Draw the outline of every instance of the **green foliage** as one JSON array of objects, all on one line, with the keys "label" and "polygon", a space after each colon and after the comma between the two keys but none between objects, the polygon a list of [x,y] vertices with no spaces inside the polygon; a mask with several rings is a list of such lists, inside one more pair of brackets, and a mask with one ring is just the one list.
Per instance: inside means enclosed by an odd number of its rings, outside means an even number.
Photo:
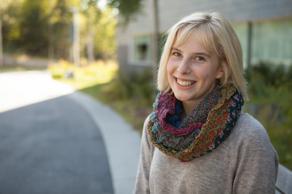
[{"label": "green foliage", "polygon": [[98,59],[107,59],[115,57],[116,45],[116,41],[115,37],[116,29],[116,21],[114,17],[113,10],[110,8],[106,8],[102,10],[95,6],[89,6],[81,12],[86,18],[84,26],[82,30],[83,39],[82,42],[82,47],[83,53],[87,54],[89,44],[93,43],[94,57]]},{"label": "green foliage", "polygon": [[115,56],[116,50],[116,40],[115,36],[116,30],[116,21],[113,16],[112,9],[108,8],[103,11],[103,14],[101,14],[99,19],[96,23],[96,31],[94,39],[95,45],[95,54],[97,58],[104,58],[102,59],[108,58],[112,58]]},{"label": "green foliage", "polygon": [[152,109],[152,105],[154,98],[154,88],[152,75],[153,75],[151,71],[147,71],[144,73],[134,73],[127,75],[119,74],[113,81],[108,84],[99,87],[98,92],[95,96],[99,99],[105,103],[110,105],[122,115],[126,120],[132,124],[134,128],[141,130],[145,117],[150,113]]},{"label": "green foliage", "polygon": [[285,85],[290,83],[288,82],[292,82],[292,65],[288,66],[289,67],[282,65],[277,65],[266,62],[260,62],[260,63],[250,67],[246,70],[246,76],[249,81],[254,81],[251,83],[255,83],[256,79],[258,81],[263,81],[266,85],[276,87],[278,87],[284,84]]},{"label": "green foliage", "polygon": [[[87,42],[92,42],[94,55],[100,58],[110,58],[114,57],[115,51],[115,30],[116,24],[112,8],[108,8],[104,10],[100,10],[96,5],[96,0],[31,0],[6,0],[10,3],[4,3],[0,5],[0,18],[3,22],[3,34],[4,52],[14,53],[15,52],[24,53],[36,56],[47,56],[58,59],[69,59],[72,45],[72,26],[73,20],[72,7],[79,9],[80,23],[80,46],[81,56],[87,57]],[[88,40],[89,35],[92,39]]]},{"label": "green foliage", "polygon": [[46,1],[32,0],[25,0],[25,2],[23,3],[20,21],[19,23],[20,27],[20,43],[27,52],[28,53],[33,55],[37,53],[43,55],[47,54],[48,40],[47,28],[48,24],[48,20],[45,14],[46,12]]},{"label": "green foliage", "polygon": [[57,0],[48,15],[49,21],[47,29],[48,29],[48,33],[49,45],[47,45],[47,53],[49,52],[50,57],[57,58],[63,58],[68,59],[70,54],[69,49],[70,47],[71,49],[71,33],[70,31],[72,27],[72,14],[70,8],[70,4],[65,0]]},{"label": "green foliage", "polygon": [[19,24],[17,21],[19,17],[20,19],[20,11],[21,9],[19,0],[18,0],[13,1],[9,0],[4,2],[6,2],[6,4],[1,2],[0,19],[2,20],[2,24],[3,46],[5,51],[14,50],[16,50],[17,46],[16,44],[20,37],[20,31]]},{"label": "green foliage", "polygon": [[292,96],[292,78],[291,74],[292,70],[292,66],[287,67],[287,66],[271,64],[262,62],[247,69],[246,74],[249,84],[249,90],[251,101],[247,104],[246,109],[260,121],[268,131],[270,138],[278,153],[279,154],[280,162],[288,168],[292,169],[292,156],[291,152],[292,142],[292,106],[291,102]]},{"label": "green foliage", "polygon": [[112,100],[129,100],[140,101],[140,103],[144,104],[148,104],[152,103],[153,97],[154,87],[151,80],[152,80],[152,74],[149,70],[144,73],[132,73],[128,75],[125,75],[120,73],[111,83],[106,90],[108,90],[108,95],[105,95]]},{"label": "green foliage", "polygon": [[118,9],[119,11],[119,12],[123,18],[123,21],[126,25],[130,20],[131,18],[141,10],[142,4],[142,0],[108,0],[108,4],[113,7]]},{"label": "green foliage", "polygon": [[[69,59],[72,45],[72,7],[79,9],[80,23],[80,30],[81,34],[80,41],[80,50],[84,57],[93,55],[97,58],[114,58],[116,49],[115,36],[116,21],[113,8],[116,8],[123,17],[125,22],[129,21],[131,17],[140,10],[142,0],[111,0],[107,2],[111,7],[101,11],[97,6],[98,0],[13,0],[15,1],[8,0],[0,4],[0,18],[3,22],[4,52],[17,52],[24,53],[36,56],[49,56],[50,58],[65,59]],[[89,55],[90,52],[94,54]]]}]

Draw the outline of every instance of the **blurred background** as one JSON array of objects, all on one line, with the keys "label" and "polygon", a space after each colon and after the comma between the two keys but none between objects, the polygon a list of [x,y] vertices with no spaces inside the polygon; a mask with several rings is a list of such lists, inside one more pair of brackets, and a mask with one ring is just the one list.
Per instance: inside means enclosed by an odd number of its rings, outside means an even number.
[{"label": "blurred background", "polygon": [[136,130],[141,132],[144,119],[152,111],[152,103],[156,93],[155,84],[155,76],[160,55],[166,36],[167,29],[184,16],[196,11],[218,11],[230,20],[241,42],[244,60],[245,74],[248,81],[250,100],[245,106],[245,110],[257,118],[266,128],[273,144],[279,155],[280,163],[291,170],[292,166],[292,64],[292,2],[288,0],[226,0],[220,1],[202,0],[80,0],[3,0],[0,5],[0,72],[26,72],[32,70],[48,72],[51,78],[60,82],[67,84],[74,89],[91,96],[95,99],[114,109]]}]

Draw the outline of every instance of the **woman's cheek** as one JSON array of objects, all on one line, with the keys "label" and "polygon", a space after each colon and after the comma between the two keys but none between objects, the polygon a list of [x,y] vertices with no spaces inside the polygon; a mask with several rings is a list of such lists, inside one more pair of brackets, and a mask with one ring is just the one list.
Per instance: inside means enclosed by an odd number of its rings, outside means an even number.
[{"label": "woman's cheek", "polygon": [[167,64],[167,70],[168,72],[172,72],[173,70],[174,68],[175,70],[175,62],[173,61],[169,61]]}]

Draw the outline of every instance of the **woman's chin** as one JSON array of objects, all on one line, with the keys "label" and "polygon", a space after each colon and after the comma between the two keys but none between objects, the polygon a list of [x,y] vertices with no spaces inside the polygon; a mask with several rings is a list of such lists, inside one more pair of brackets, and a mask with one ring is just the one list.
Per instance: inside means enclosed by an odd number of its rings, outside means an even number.
[{"label": "woman's chin", "polygon": [[189,95],[177,94],[174,93],[174,94],[177,100],[178,99],[180,101],[184,102],[185,101],[189,101],[193,98]]}]

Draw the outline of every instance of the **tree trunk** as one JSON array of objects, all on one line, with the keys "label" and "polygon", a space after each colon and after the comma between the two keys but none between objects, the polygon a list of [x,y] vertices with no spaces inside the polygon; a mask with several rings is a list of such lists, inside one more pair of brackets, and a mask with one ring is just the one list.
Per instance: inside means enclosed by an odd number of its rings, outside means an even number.
[{"label": "tree trunk", "polygon": [[154,74],[154,78],[156,81],[157,68],[158,70],[159,64],[160,51],[159,44],[160,36],[159,32],[160,28],[159,17],[159,13],[158,0],[153,0],[153,16],[154,20],[153,22],[154,26],[153,39],[153,56]]},{"label": "tree trunk", "polygon": [[92,22],[89,26],[89,29],[87,37],[87,52],[88,62],[90,63],[94,62],[94,33],[93,26]]},{"label": "tree trunk", "polygon": [[252,58],[252,49],[253,35],[252,37],[253,33],[253,23],[250,21],[248,21],[247,26],[247,59],[246,63],[247,61],[246,66],[247,64],[246,68],[250,67],[251,66]]},{"label": "tree trunk", "polygon": [[0,66],[3,66],[4,64],[3,52],[3,48],[2,33],[2,21],[0,18]]},{"label": "tree trunk", "polygon": [[49,41],[48,54],[49,61],[51,61],[51,63],[54,59],[54,50],[53,39],[52,24],[48,24],[48,32],[49,30],[48,37]]},{"label": "tree trunk", "polygon": [[74,63],[76,66],[80,66],[80,54],[79,31],[79,15],[77,8],[73,8],[73,59]]}]

